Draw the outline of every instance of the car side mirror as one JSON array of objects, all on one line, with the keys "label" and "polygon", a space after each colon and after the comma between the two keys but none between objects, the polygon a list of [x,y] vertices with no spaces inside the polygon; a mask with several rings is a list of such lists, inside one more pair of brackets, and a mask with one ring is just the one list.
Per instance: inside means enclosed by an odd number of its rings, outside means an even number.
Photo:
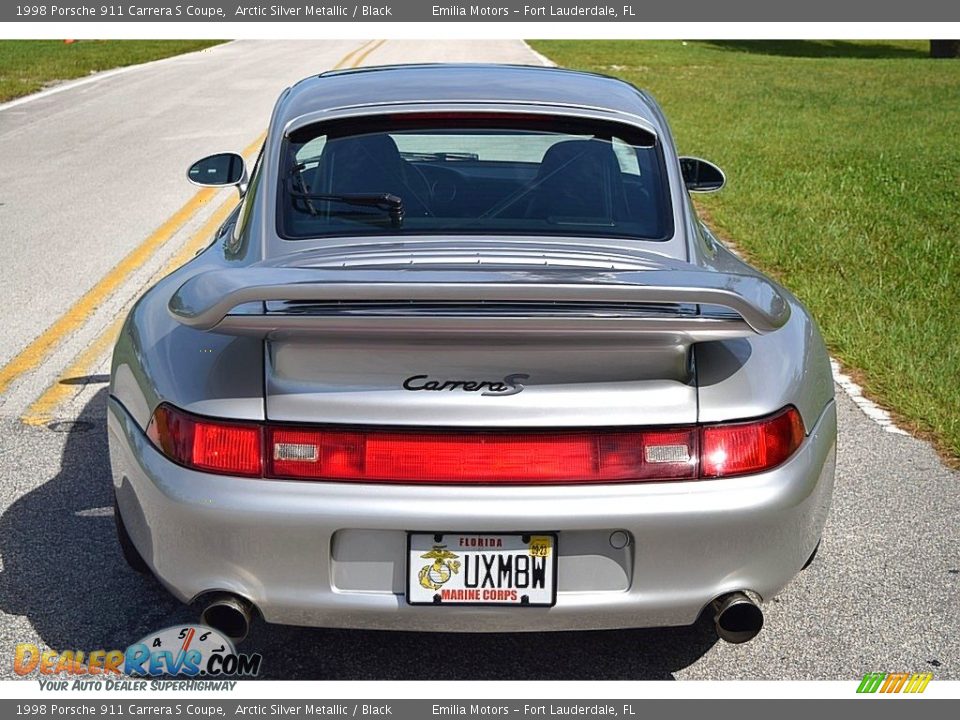
[{"label": "car side mirror", "polygon": [[686,187],[689,191],[702,193],[718,191],[724,186],[726,181],[724,173],[719,167],[708,161],[694,157],[680,157],[679,159],[682,176]]},{"label": "car side mirror", "polygon": [[244,159],[238,153],[227,152],[211,155],[203,158],[192,164],[187,171],[187,178],[192,184],[204,187],[225,187],[236,186],[242,196],[246,190],[248,176]]}]

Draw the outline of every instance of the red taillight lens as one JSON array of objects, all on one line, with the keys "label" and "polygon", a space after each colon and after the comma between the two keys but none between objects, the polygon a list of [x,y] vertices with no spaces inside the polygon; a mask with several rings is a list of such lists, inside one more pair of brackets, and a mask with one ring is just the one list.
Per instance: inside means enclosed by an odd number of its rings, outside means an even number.
[{"label": "red taillight lens", "polygon": [[307,428],[230,422],[195,416],[165,404],[158,406],[147,428],[147,436],[168,458],[187,467],[213,473],[253,477],[344,481],[477,484],[490,483],[543,484],[685,480],[728,477],[764,471],[783,463],[800,445],[804,437],[803,421],[792,406],[769,418],[751,422],[662,430],[535,431],[517,432]]},{"label": "red taillight lens", "polygon": [[704,478],[720,478],[759,472],[773,468],[785,461],[801,444],[805,434],[803,423],[798,411],[794,407],[789,407],[768,419],[743,423],[706,426],[701,429],[701,459],[700,476]]},{"label": "red taillight lens", "polygon": [[155,411],[147,429],[147,436],[164,454],[176,462],[187,467],[215,473],[257,477],[262,473],[261,426],[254,424],[226,422],[198,417],[176,409],[168,405],[161,405]]},{"label": "red taillight lens", "polygon": [[359,431],[287,429],[268,428],[267,474],[271,477],[386,482],[459,483],[532,483],[621,482],[663,479],[692,479],[696,477],[696,430],[690,429],[665,432],[555,432],[519,433],[485,432]]}]

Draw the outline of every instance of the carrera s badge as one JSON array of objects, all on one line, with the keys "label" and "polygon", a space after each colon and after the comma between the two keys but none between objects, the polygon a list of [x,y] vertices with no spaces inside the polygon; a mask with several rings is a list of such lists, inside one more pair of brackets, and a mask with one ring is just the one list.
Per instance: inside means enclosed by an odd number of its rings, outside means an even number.
[{"label": "carrera s badge", "polygon": [[484,396],[504,396],[517,394],[523,391],[525,386],[520,382],[529,378],[528,374],[515,373],[506,376],[501,380],[497,381],[481,380],[433,380],[427,375],[417,375],[406,378],[403,383],[403,388],[410,391],[447,391],[460,390],[468,392],[480,392]]}]

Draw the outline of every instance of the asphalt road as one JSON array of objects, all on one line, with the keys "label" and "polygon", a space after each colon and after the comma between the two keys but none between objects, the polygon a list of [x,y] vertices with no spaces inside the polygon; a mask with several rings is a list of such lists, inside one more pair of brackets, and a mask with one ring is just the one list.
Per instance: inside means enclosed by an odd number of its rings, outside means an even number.
[{"label": "asphalt road", "polygon": [[[289,81],[339,64],[437,60],[538,61],[521,42],[400,42],[327,41],[318,43],[240,42],[108,77],[7,109],[0,108],[0,278],[4,291],[0,367],[18,369],[0,396],[0,677],[11,677],[15,644],[29,642],[56,649],[122,648],[152,630],[195,619],[195,612],[172,599],[156,582],[133,573],[123,563],[114,540],[108,460],[104,426],[108,345],[97,345],[106,327],[197,233],[229,194],[209,198],[154,250],[91,299],[90,310],[67,323],[49,346],[24,354],[40,334],[65,314],[194,196],[182,175],[189,160],[218,149],[247,147],[262,131],[275,96]],[[836,494],[820,552],[814,564],[766,607],[766,627],[755,641],[738,647],[717,642],[708,621],[686,628],[605,632],[460,636],[289,628],[257,624],[242,649],[263,653],[265,676],[278,679],[854,679],[869,671],[932,671],[937,678],[960,679],[960,498],[957,473],[946,469],[926,442],[885,431],[838,389],[840,436]],[[66,389],[52,408],[52,420],[34,426],[23,422],[36,400],[55,385]],[[436,662],[453,649],[463,662]]]}]

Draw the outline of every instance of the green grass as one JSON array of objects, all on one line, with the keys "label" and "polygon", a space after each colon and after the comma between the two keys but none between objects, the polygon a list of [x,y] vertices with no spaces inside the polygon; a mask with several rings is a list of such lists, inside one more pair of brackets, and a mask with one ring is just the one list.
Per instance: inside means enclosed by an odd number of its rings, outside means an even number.
[{"label": "green grass", "polygon": [[960,457],[960,60],[929,60],[926,42],[764,41],[663,42],[659,41],[541,41],[532,45],[560,65],[616,75],[651,91],[665,108],[681,152],[711,158],[727,171],[729,185],[718,195],[703,198],[698,204],[721,235],[731,238],[751,259],[795,292],[815,314],[832,352],[855,373],[870,395],[892,409],[915,430],[934,438],[947,457]]},{"label": "green grass", "polygon": [[206,48],[223,41],[183,40],[141,40],[79,41],[69,44],[59,40],[2,40],[0,44],[0,103],[35,92],[55,82],[82,77],[94,72],[150,61]]}]

